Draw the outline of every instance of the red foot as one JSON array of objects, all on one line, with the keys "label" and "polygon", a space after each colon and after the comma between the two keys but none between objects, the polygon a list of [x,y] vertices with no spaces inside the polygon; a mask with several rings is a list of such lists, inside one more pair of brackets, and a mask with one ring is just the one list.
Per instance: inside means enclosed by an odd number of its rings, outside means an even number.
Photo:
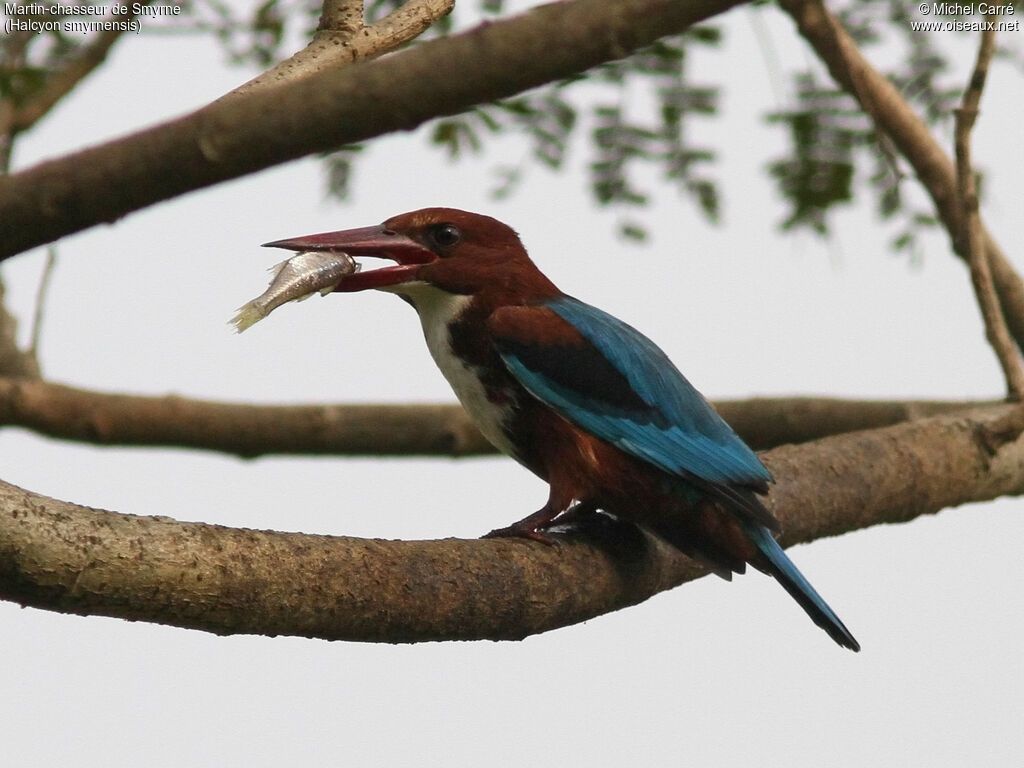
[{"label": "red foot", "polygon": [[586,503],[580,503],[561,513],[552,513],[546,507],[507,527],[493,530],[481,538],[509,538],[514,537],[530,539],[550,546],[557,542],[541,530],[555,523],[559,524],[577,521],[594,512],[594,506]]},{"label": "red foot", "polygon": [[547,545],[552,545],[556,542],[550,537],[538,530],[550,524],[558,514],[558,512],[553,513],[545,507],[507,527],[493,530],[481,538],[505,538],[514,537],[525,538],[540,542]]},{"label": "red foot", "polygon": [[480,538],[523,538],[533,540],[549,546],[556,544],[554,539],[540,531],[530,528],[519,528],[516,523],[512,525],[504,528],[495,529],[484,535]]}]

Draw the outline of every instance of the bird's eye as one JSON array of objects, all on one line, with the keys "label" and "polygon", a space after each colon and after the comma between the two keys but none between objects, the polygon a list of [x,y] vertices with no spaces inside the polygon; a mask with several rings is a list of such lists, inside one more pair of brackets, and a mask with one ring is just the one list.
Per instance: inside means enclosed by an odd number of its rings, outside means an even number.
[{"label": "bird's eye", "polygon": [[440,247],[445,248],[453,246],[459,242],[461,238],[461,232],[454,224],[441,224],[433,228],[431,232],[431,236],[435,244]]}]

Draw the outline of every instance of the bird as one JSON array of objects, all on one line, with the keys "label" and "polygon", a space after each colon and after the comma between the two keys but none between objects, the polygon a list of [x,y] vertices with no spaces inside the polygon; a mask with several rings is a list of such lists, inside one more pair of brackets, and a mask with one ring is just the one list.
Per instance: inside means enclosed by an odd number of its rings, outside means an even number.
[{"label": "bird", "polygon": [[397,215],[378,225],[278,240],[264,245],[296,251],[342,251],[354,257],[382,258],[394,264],[345,275],[333,290],[341,293],[375,289],[396,294],[416,309],[429,351],[476,427],[493,445],[549,484],[548,500],[538,511],[487,536],[513,536],[551,542],[544,529],[559,523],[559,515],[599,511],[641,526],[726,579],[750,565],[774,577],[818,625],[839,645],[859,652],[859,643],[777,543],[780,524],[761,500],[773,479],[770,471],[652,340],[616,317],[562,292],[532,261],[515,230],[495,218],[452,208],[431,207]]}]

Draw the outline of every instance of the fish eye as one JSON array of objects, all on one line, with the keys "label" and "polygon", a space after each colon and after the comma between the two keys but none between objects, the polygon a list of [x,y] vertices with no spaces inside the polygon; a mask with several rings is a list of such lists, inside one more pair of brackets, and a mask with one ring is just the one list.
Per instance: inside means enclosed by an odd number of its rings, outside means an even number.
[{"label": "fish eye", "polygon": [[461,238],[461,232],[455,225],[448,223],[444,223],[433,227],[430,233],[431,238],[436,245],[442,248],[447,248],[453,246],[459,242]]}]

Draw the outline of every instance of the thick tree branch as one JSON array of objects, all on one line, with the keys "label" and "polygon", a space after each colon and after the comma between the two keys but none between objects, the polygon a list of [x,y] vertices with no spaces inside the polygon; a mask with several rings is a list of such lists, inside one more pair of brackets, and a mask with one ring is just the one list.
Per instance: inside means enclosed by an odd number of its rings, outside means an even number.
[{"label": "thick tree branch", "polygon": [[282,89],[261,89],[241,97],[219,101],[189,115],[124,138],[45,163],[0,180],[0,259],[166,199],[307,155],[399,130],[411,130],[430,118],[457,113],[479,103],[503,98],[618,58],[739,4],[741,0],[619,0],[579,0],[546,5],[514,18],[479,27],[462,34],[421,44],[388,57],[310,76]]},{"label": "thick tree branch", "polygon": [[[595,520],[582,531],[558,535],[558,546],[550,547],[519,540],[382,541],[233,529],[161,518],[136,517],[71,505],[0,483],[0,598],[60,612],[104,615],[157,622],[223,634],[248,633],[389,642],[465,639],[514,639],[578,622],[637,602],[700,574],[687,559],[627,526]],[[1024,440],[1002,429],[1018,412],[1014,406],[998,406],[959,416],[943,416],[781,448],[765,456],[778,481],[768,502],[783,524],[786,545],[882,523],[902,521],[960,504],[1024,492]]]},{"label": "thick tree branch", "polygon": [[[933,200],[939,216],[950,235],[956,252],[966,259],[967,252],[963,237],[962,209],[957,189],[956,169],[946,150],[937,142],[924,122],[918,117],[889,80],[871,66],[835,17],[828,12],[821,0],[780,0],[780,5],[795,21],[800,32],[828,68],[834,80],[857,100],[879,129],[888,136],[914,169],[919,180]],[[1017,345],[1024,348],[1024,283],[990,233],[983,229],[982,237],[1003,312]]]},{"label": "thick tree branch", "polygon": [[864,400],[818,397],[800,397],[766,398],[714,402],[715,408],[749,445],[759,452],[788,444],[797,444],[860,430],[870,430],[936,415],[956,413],[997,404],[993,401],[979,402],[915,400],[898,401]]},{"label": "thick tree branch", "polygon": [[408,456],[425,455],[458,457],[494,453],[493,447],[483,438],[460,406],[452,404],[388,405],[330,404],[314,405],[258,405],[197,400],[173,395],[153,397],[95,392],[36,380],[0,379],[0,426],[20,426],[51,437],[101,445],[176,447],[217,451],[248,458],[272,454]]},{"label": "thick tree branch", "polygon": [[961,107],[956,111],[955,134],[955,148],[958,194],[962,211],[963,231],[960,236],[965,249],[973,286],[985,325],[987,338],[994,350],[1004,374],[1009,397],[1019,401],[1024,395],[1024,370],[1006,325],[995,289],[989,264],[984,248],[983,229],[971,152],[971,134],[978,115],[981,96],[995,45],[995,29],[982,31],[976,64],[964,94]]},{"label": "thick tree branch", "polygon": [[[459,405],[363,405],[341,404],[271,406],[204,401],[175,396],[152,397],[94,392],[39,380],[0,379],[0,426],[20,426],[51,437],[101,445],[160,446],[210,450],[246,457],[273,454],[313,454],[393,456],[426,455],[459,457],[495,453]],[[928,415],[966,410],[978,403],[931,401],[854,401],[825,398],[763,398],[717,403],[718,411],[756,450],[807,441],[834,434],[879,427]]]}]

